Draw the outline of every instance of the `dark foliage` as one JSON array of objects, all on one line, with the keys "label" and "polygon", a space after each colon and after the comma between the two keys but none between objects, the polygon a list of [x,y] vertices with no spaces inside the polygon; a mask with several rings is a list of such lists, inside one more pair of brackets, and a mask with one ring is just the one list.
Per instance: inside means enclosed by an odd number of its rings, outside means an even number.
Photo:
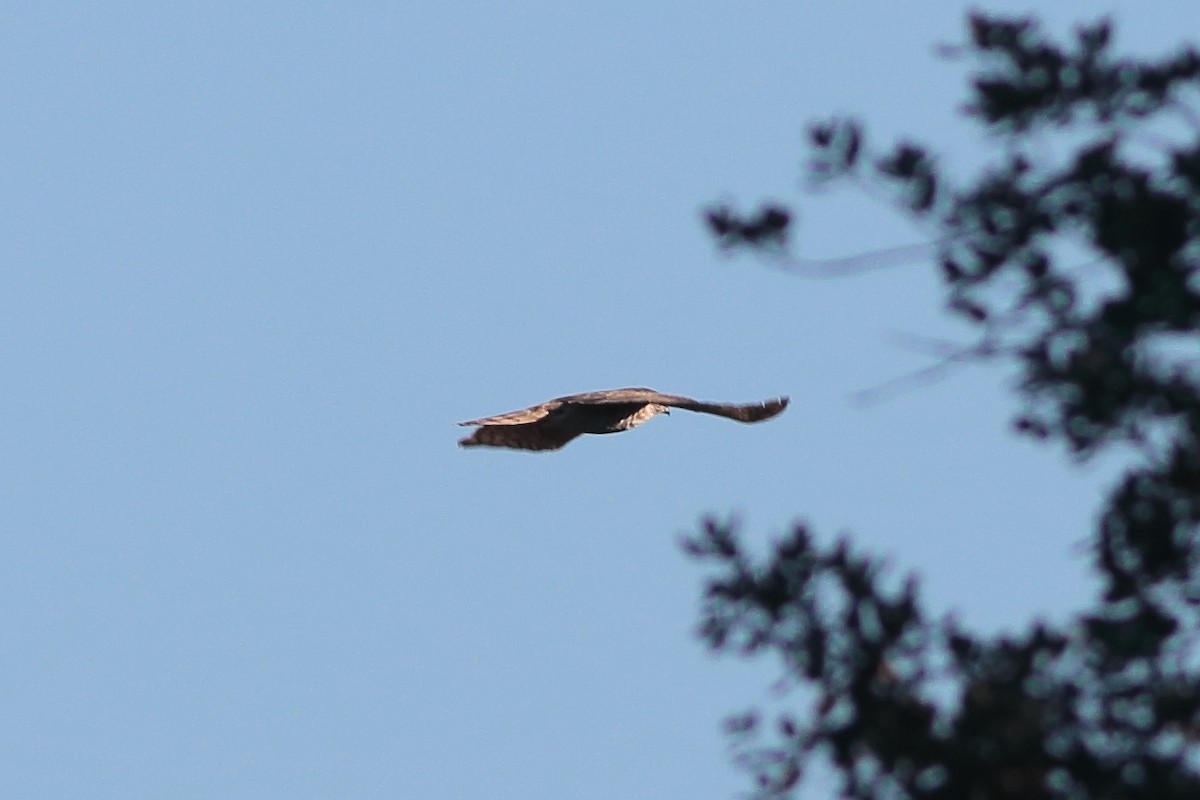
[{"label": "dark foliage", "polygon": [[755,214],[743,217],[725,206],[717,206],[707,211],[705,217],[707,225],[722,247],[728,248],[740,245],[747,245],[757,247],[782,247],[786,245],[792,216],[789,211],[777,205],[769,204],[764,206]]},{"label": "dark foliage", "polygon": [[[844,118],[811,127],[811,178],[822,182],[854,175],[896,187],[903,209],[936,226],[948,308],[974,326],[980,341],[967,350],[981,358],[1011,357],[1021,368],[1025,408],[1014,424],[1019,433],[1061,443],[1082,459],[1115,445],[1141,455],[1108,497],[1090,547],[1100,588],[1097,603],[1060,628],[1034,621],[1021,636],[980,636],[923,608],[913,579],[899,586],[882,574],[878,560],[857,552],[845,541],[822,545],[805,527],[793,529],[760,564],[743,550],[733,526],[710,520],[684,546],[716,569],[705,590],[701,634],[712,649],[776,654],[807,706],[768,725],[757,711],[731,718],[728,729],[763,798],[793,795],[816,757],[833,766],[845,797],[941,799],[1133,798],[1190,800],[1200,797],[1200,663],[1193,646],[1200,629],[1200,355],[1200,125],[1185,101],[1200,88],[1200,57],[1191,48],[1159,60],[1117,58],[1108,21],[1080,28],[1069,43],[1054,42],[1031,20],[978,15],[972,16],[963,53],[978,63],[967,112],[998,138],[998,160],[968,185],[952,187],[925,148],[909,141],[870,159],[862,126]],[[708,223],[724,247],[785,244],[789,212],[770,206],[747,220],[722,207],[711,212]],[[1030,155],[1055,135],[1066,141],[1067,156],[1055,162]],[[1148,135],[1149,125],[1177,123],[1171,136]],[[1090,254],[1065,260],[1063,241]]]}]

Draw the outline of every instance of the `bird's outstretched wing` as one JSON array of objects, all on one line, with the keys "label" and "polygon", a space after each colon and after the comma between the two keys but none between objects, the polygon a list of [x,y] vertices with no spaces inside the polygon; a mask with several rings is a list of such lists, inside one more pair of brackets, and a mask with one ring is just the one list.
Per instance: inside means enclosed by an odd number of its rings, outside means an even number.
[{"label": "bird's outstretched wing", "polygon": [[567,396],[550,402],[564,404],[574,403],[583,404],[619,403],[652,403],[702,413],[713,414],[746,423],[759,422],[775,416],[782,412],[790,402],[788,397],[773,398],[759,403],[737,404],[700,401],[688,397],[666,394],[647,388],[633,387]]}]

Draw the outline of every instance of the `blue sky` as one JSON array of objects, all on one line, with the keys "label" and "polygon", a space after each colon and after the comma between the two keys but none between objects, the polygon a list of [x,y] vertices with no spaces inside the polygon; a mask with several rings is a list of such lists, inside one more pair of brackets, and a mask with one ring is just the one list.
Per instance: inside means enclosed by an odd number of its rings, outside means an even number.
[{"label": "blue sky", "polygon": [[[960,118],[962,66],[934,58],[932,44],[960,39],[966,3],[853,3],[404,4],[152,3],[9,4],[0,36],[0,89],[7,112],[0,130],[0,453],[0,640],[0,796],[28,798],[503,798],[728,797],[747,785],[728,763],[719,719],[767,697],[772,667],[709,657],[693,636],[702,574],[676,544],[704,513],[739,514],[755,542],[803,518],[825,537],[846,531],[903,570],[920,569],[929,606],[995,631],[1037,614],[1063,619],[1092,592],[1077,551],[1114,464],[1073,467],[1061,453],[1012,437],[1005,371],[972,369],[863,407],[851,395],[927,363],[894,343],[894,335],[964,336],[941,312],[933,268],[918,262],[835,282],[800,279],[716,254],[697,216],[714,199],[798,201],[802,255],[836,257],[928,238],[876,200],[848,190],[807,198],[799,188],[805,123],[833,113],[859,113],[879,140],[912,133],[965,175],[988,144]],[[620,437],[585,437],[557,454],[459,451],[455,421],[518,408],[561,394],[629,384],[727,401],[791,394],[790,411],[753,428],[680,412]],[[1200,28],[1200,7],[1182,2],[1055,3],[1052,28],[1116,8],[1119,47],[1159,53]]]}]

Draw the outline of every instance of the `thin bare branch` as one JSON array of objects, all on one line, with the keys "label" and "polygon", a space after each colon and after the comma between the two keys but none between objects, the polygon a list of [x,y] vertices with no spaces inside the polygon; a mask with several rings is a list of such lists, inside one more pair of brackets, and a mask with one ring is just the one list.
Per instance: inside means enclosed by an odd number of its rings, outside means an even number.
[{"label": "thin bare branch", "polygon": [[[850,397],[851,402],[860,405],[869,405],[913,388],[930,384],[940,379],[955,369],[971,362],[993,357],[1000,352],[999,346],[988,337],[976,344],[956,346],[952,343],[934,339],[923,341],[924,346],[934,341],[939,351],[938,359],[935,363],[898,376],[866,389],[853,393]],[[918,340],[914,337],[909,344]]]},{"label": "thin bare branch", "polygon": [[765,262],[776,269],[801,277],[814,278],[841,278],[929,258],[937,251],[937,244],[923,243],[886,248],[846,257],[826,259],[815,259],[803,257],[780,251],[763,253]]}]

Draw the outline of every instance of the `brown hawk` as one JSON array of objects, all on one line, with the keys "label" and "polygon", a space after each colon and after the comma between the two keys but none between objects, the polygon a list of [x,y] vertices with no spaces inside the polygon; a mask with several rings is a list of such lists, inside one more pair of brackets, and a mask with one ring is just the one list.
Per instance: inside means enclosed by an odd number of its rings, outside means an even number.
[{"label": "brown hawk", "polygon": [[522,410],[460,423],[464,426],[479,426],[471,435],[460,440],[459,445],[465,447],[486,446],[533,450],[555,450],[582,434],[599,434],[623,431],[638,426],[655,415],[668,412],[671,407],[721,416],[745,423],[758,422],[776,416],[788,406],[789,398],[783,397],[746,405],[704,402],[685,397],[665,394],[646,388],[625,388],[565,396]]}]

